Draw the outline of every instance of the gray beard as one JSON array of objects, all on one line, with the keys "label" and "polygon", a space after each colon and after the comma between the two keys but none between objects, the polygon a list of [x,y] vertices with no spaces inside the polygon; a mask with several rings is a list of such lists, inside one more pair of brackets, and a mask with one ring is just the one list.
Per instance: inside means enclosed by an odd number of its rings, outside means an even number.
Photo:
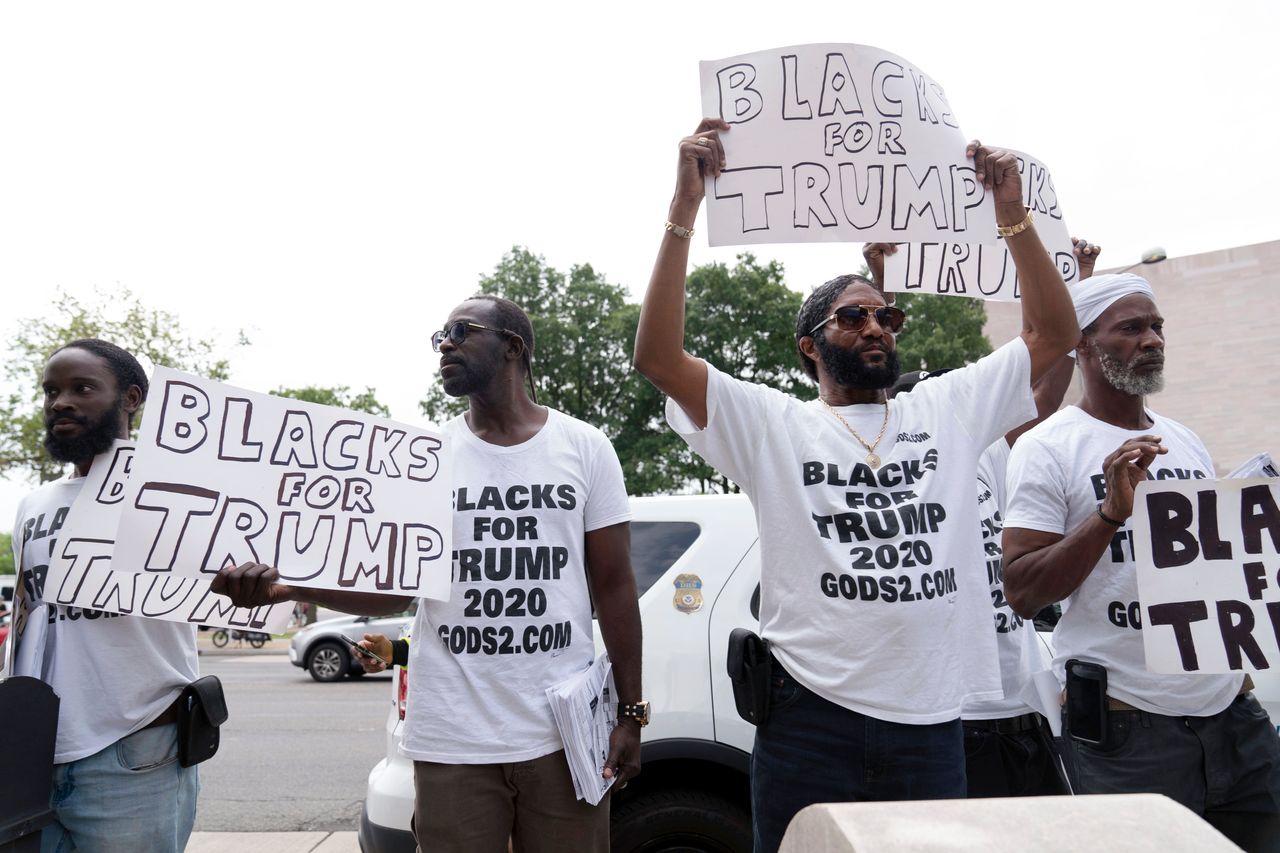
[{"label": "gray beard", "polygon": [[1163,369],[1148,373],[1138,374],[1130,364],[1126,364],[1108,353],[1099,350],[1097,354],[1099,363],[1103,376],[1112,387],[1126,394],[1144,397],[1162,391],[1164,386]]}]

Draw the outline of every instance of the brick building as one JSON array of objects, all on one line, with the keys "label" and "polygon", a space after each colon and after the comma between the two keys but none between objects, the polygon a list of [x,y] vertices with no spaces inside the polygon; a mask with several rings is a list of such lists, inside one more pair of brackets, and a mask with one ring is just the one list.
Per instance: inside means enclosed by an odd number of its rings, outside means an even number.
[{"label": "brick building", "polygon": [[[1228,472],[1254,454],[1265,450],[1280,458],[1280,307],[1280,244],[1280,240],[1176,258],[1132,269],[1150,282],[1165,320],[1166,350],[1166,389],[1149,400],[1152,409],[1192,428],[1206,444],[1221,475]],[[1021,329],[1017,304],[988,302],[986,332],[994,346],[1008,340]],[[1081,396],[1078,372],[1066,402],[1073,402]]]}]

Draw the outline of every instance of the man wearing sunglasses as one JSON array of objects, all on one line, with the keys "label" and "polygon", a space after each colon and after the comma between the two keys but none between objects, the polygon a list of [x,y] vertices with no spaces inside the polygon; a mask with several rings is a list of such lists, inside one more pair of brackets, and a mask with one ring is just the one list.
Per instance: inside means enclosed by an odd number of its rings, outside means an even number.
[{"label": "man wearing sunglasses", "polygon": [[842,275],[816,288],[801,307],[794,332],[803,369],[819,386],[819,400],[808,402],[728,376],[684,350],[684,286],[691,229],[707,182],[727,166],[719,137],[730,126],[708,118],[680,144],[675,196],[641,314],[635,349],[635,366],[668,396],[667,421],[700,455],[749,494],[757,515],[762,551],[760,622],[774,657],[768,720],[758,727],[751,766],[756,853],[773,853],[794,813],[816,802],[965,797],[966,785],[960,710],[965,698],[998,699],[1001,687],[974,491],[978,458],[990,443],[1036,414],[1030,385],[1070,349],[1079,336],[1065,284],[1039,239],[1025,207],[1015,155],[973,143],[968,148],[978,179],[995,198],[996,216],[1020,275],[1024,328],[1021,336],[976,364],[950,372],[891,404],[885,394],[899,374],[894,340],[905,319],[867,279]]},{"label": "man wearing sunglasses", "polygon": [[1085,392],[1078,404],[1064,408],[1021,437],[1008,461],[1009,506],[1004,528],[1005,590],[1012,607],[1023,616],[1061,600],[1067,603],[1054,632],[1054,669],[1070,695],[1075,689],[1065,670],[1073,658],[1106,667],[1106,707],[1097,709],[1091,721],[1097,730],[1085,734],[1080,717],[1066,719],[1068,738],[1075,787],[1078,793],[1162,793],[1196,812],[1246,850],[1280,850],[1280,741],[1247,676],[1228,674],[1158,674],[1147,671],[1130,522],[1136,487],[1145,479],[1213,479],[1216,471],[1209,453],[1194,431],[1147,408],[1147,397],[1163,388],[1165,326],[1149,283],[1134,274],[1099,275],[1071,285],[1081,335],[1075,354]]},{"label": "man wearing sunglasses", "polygon": [[[616,682],[618,726],[613,730],[603,775],[621,786],[639,772],[640,728],[648,722],[648,705],[641,698],[641,625],[629,553],[630,511],[620,463],[607,437],[596,428],[535,402],[532,368],[534,331],[525,311],[507,299],[483,295],[461,303],[430,341],[440,356],[441,383],[448,395],[467,398],[468,410],[442,426],[452,450],[454,504],[452,597],[448,602],[420,599],[408,654],[410,692],[401,750],[415,762],[415,827],[421,849],[449,853],[504,853],[510,837],[518,851],[608,851],[609,797],[595,807],[578,798],[545,690],[588,667],[594,658],[592,611],[593,602]],[[274,582],[274,568],[248,566],[222,572],[216,585],[240,605],[304,597],[324,605],[358,613],[396,613],[409,603],[403,598],[285,587]],[[371,651],[391,661],[391,642],[382,637]]]}]

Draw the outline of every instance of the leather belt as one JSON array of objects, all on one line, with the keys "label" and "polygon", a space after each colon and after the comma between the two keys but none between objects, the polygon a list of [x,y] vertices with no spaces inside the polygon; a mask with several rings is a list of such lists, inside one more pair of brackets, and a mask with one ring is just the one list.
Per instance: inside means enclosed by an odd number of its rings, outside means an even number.
[{"label": "leather belt", "polygon": [[1040,725],[1040,717],[1038,713],[1031,712],[1018,716],[1006,718],[979,720],[962,719],[963,727],[971,728],[1003,734],[1013,734],[1037,730]]},{"label": "leather belt", "polygon": [[[1109,711],[1138,711],[1142,710],[1113,697],[1107,696],[1107,706]],[[1242,696],[1253,690],[1255,686],[1250,674],[1246,674],[1236,697]]]},{"label": "leather belt", "polygon": [[176,724],[178,720],[180,697],[175,700],[155,718],[147,723],[142,729],[148,729],[154,727],[171,724]]}]

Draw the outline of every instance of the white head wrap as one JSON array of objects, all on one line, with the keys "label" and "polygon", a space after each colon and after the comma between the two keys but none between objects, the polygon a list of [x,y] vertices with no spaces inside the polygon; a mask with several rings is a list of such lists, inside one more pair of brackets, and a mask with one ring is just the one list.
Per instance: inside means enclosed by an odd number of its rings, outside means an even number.
[{"label": "white head wrap", "polygon": [[1079,327],[1083,329],[1094,322],[1115,302],[1128,295],[1141,294],[1154,300],[1154,293],[1148,282],[1139,276],[1128,273],[1095,275],[1074,283],[1068,288],[1073,302]]}]

